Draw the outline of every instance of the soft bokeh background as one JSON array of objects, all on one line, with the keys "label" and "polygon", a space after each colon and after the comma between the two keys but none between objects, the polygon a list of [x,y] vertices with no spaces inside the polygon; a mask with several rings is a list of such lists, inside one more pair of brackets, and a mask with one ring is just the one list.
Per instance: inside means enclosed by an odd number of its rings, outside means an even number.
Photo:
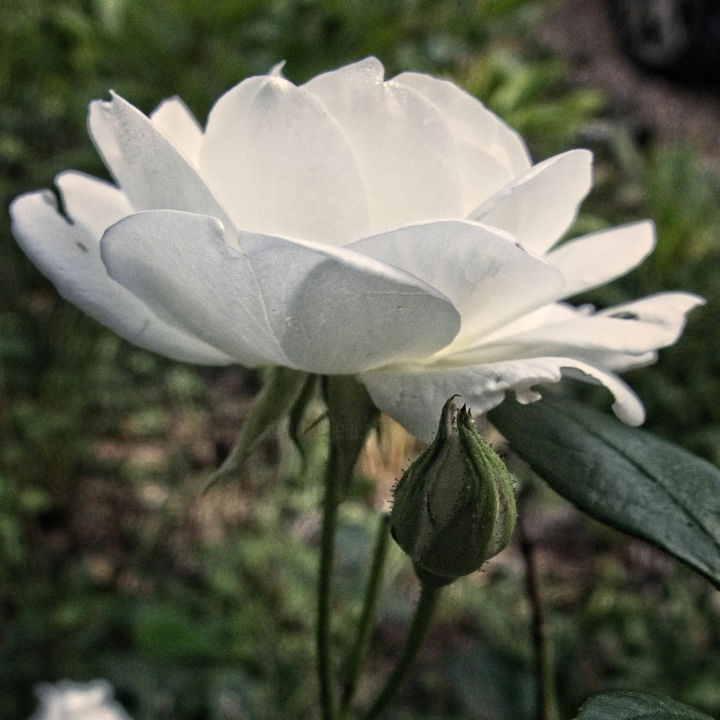
[{"label": "soft bokeh background", "polygon": [[[226,454],[261,378],[240,368],[206,369],[171,363],[125,344],[63,301],[16,248],[3,213],[0,238],[0,719],[25,719],[35,706],[31,687],[39,681],[106,677],[135,720],[242,720],[314,716],[316,700],[311,667],[315,564],[324,427],[308,433],[306,467],[282,432],[263,445],[236,479],[202,495],[209,473]],[[693,104],[713,91],[680,89],[636,75],[615,51],[602,1],[577,3],[598,22],[573,38],[571,3],[510,0],[214,0],[3,0],[0,25],[0,208],[21,192],[51,186],[55,174],[70,167],[106,177],[85,131],[87,104],[113,88],[147,113],[164,97],[178,93],[202,120],[216,97],[247,75],[264,72],[281,59],[295,82],[372,53],[384,62],[389,76],[406,68],[451,76],[525,134],[537,160],[574,146],[590,146],[596,153],[596,188],[577,223],[576,234],[649,216],[658,224],[659,249],[641,270],[580,300],[603,305],[664,289],[688,289],[708,297],[708,305],[694,314],[683,342],[663,353],[660,364],[628,376],[648,406],[649,428],[720,463],[720,212],[716,137],[689,137],[680,145],[654,119],[685,111],[686,128],[693,128]],[[592,523],[540,485],[532,482],[523,517],[536,546],[557,663],[561,704],[566,717],[591,693],[622,687],[667,694],[713,714],[720,713],[720,602],[707,583],[649,546]],[[532,651],[523,558],[514,544],[483,571],[453,586],[414,679],[396,703],[394,718],[513,720],[533,717]],[[414,449],[396,428],[387,431],[380,449],[370,447],[340,527],[337,639],[345,642],[356,613],[377,511],[386,507],[390,485]],[[379,683],[399,645],[417,589],[406,561],[394,552],[362,699]],[[640,91],[622,85],[623,72],[652,99],[633,104]]]}]

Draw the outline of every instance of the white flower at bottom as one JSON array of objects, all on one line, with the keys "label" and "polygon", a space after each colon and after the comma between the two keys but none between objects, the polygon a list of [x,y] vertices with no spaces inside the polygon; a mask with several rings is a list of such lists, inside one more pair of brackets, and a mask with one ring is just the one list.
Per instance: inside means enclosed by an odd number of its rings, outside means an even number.
[{"label": "white flower at bottom", "polygon": [[69,300],[131,342],[176,359],[203,364],[289,367],[312,373],[359,375],[376,404],[416,434],[428,438],[446,398],[459,392],[477,413],[499,404],[509,389],[524,403],[538,397],[536,386],[570,374],[607,386],[615,397],[614,410],[624,421],[639,425],[645,415],[640,401],[615,373],[654,361],[657,350],[678,340],[688,311],[703,300],[687,293],[666,293],[598,313],[561,304],[561,300],[622,275],[641,262],[654,246],[654,229],[648,221],[606,231],[555,246],[576,218],[578,206],[591,187],[591,153],[576,149],[533,165],[522,139],[477,100],[450,82],[412,72],[384,81],[382,64],[370,57],[295,86],[276,71],[245,80],[217,100],[203,129],[178,98],[167,100],[148,118],[120,97],[91,104],[88,128],[117,185],[69,171],[56,178],[64,215],[49,192],[26,193],[10,206],[15,236],[27,254]]},{"label": "white flower at bottom", "polygon": [[120,705],[113,698],[113,691],[110,685],[104,680],[97,680],[86,683],[76,683],[68,681],[61,681],[55,684],[40,684],[36,690],[40,704],[37,710],[30,720],[130,720],[130,718]]}]

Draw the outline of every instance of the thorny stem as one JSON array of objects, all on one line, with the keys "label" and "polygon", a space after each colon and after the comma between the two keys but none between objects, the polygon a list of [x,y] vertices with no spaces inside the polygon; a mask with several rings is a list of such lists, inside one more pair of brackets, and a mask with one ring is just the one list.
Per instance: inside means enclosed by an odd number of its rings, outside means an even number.
[{"label": "thorny stem", "polygon": [[389,542],[390,534],[390,514],[384,513],[380,518],[370,573],[368,578],[361,616],[357,628],[354,646],[349,657],[347,676],[342,693],[340,714],[341,718],[348,718],[361,670],[367,653],[372,627],[372,622],[379,597]]},{"label": "thorny stem", "polygon": [[437,603],[442,587],[422,582],[420,595],[404,646],[394,668],[377,697],[366,713],[362,716],[362,720],[374,720],[380,716],[399,690],[416,660],[423,642],[427,634]]}]

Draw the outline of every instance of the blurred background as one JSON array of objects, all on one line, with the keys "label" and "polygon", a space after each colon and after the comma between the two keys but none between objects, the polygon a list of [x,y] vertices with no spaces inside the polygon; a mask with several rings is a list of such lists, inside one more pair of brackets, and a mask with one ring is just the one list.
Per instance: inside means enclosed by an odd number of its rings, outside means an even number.
[{"label": "blurred background", "polygon": [[[305,465],[282,432],[263,443],[237,478],[202,494],[209,475],[226,454],[262,378],[241,368],[207,369],[172,363],[128,345],[66,303],[23,256],[10,235],[7,204],[21,192],[52,186],[54,174],[70,167],[107,178],[85,130],[87,104],[114,89],[147,113],[169,95],[179,94],[202,121],[217,96],[243,78],[286,60],[285,74],[295,82],[373,53],[384,62],[388,77],[407,68],[448,76],[484,101],[527,138],[536,161],[573,147],[591,147],[596,155],[594,188],[572,233],[578,234],[650,216],[657,224],[658,248],[639,270],[579,300],[602,306],[662,290],[686,289],[707,297],[708,305],[693,314],[686,334],[655,366],[627,375],[648,408],[648,428],[720,464],[720,129],[717,3],[682,0],[543,0],[214,0],[2,0],[0,31],[0,665],[0,719],[28,718],[35,705],[32,686],[43,680],[108,678],[134,720],[228,720],[315,717],[316,693],[311,667],[318,505],[325,438],[322,424],[307,435]],[[563,715],[570,718],[587,695],[616,687],[670,695],[716,716],[720,711],[720,601],[707,582],[653,548],[590,521],[535,481],[522,507],[544,592]],[[534,717],[534,678],[525,564],[516,542],[481,572],[453,585],[414,677],[395,705],[393,718],[515,720]],[[344,510],[340,529],[336,640],[347,643],[359,606],[376,517],[414,446],[390,425],[380,446],[368,447],[351,503]],[[418,588],[401,553],[393,552],[361,701],[379,683],[400,643]],[[600,393],[590,399],[607,408],[608,398]]]}]

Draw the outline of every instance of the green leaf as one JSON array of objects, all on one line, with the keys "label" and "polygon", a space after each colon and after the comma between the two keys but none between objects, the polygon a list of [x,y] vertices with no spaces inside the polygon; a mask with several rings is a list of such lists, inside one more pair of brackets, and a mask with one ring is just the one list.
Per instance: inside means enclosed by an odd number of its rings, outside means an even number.
[{"label": "green leaf", "polygon": [[711,717],[687,706],[669,699],[630,691],[619,691],[605,694],[592,698],[584,704],[575,720],[713,720]]},{"label": "green leaf", "polygon": [[260,441],[290,410],[300,394],[306,382],[307,374],[290,368],[276,367],[270,369],[265,383],[237,436],[234,444],[228,456],[217,470],[213,472],[205,489],[205,493],[224,477],[237,471]]},{"label": "green leaf", "polygon": [[644,430],[629,427],[609,415],[565,399],[548,398],[526,406],[509,400],[489,414],[490,419],[510,443],[516,452],[555,490],[591,516],[617,528],[657,544],[720,586],[720,470],[713,465]]},{"label": "green leaf", "polygon": [[303,434],[308,428],[301,429],[301,424],[305,416],[308,407],[313,398],[318,380],[319,376],[308,374],[301,389],[288,413],[289,424],[288,425],[288,430],[290,437],[298,451],[301,458],[301,475],[304,474],[307,459],[303,439]]}]

